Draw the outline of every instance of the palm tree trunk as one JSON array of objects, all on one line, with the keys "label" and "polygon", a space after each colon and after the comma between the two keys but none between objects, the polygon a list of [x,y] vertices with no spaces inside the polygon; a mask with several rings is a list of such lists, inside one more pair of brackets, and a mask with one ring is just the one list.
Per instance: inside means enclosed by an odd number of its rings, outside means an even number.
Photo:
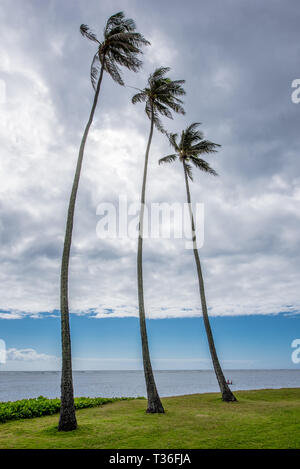
[{"label": "palm tree trunk", "polygon": [[222,400],[228,402],[233,401],[237,401],[226,382],[217,354],[214,342],[213,336],[207,311],[205,292],[201,266],[197,247],[196,238],[194,219],[192,211],[191,201],[188,178],[185,162],[183,161],[185,179],[187,195],[187,201],[189,206],[189,210],[191,222],[192,231],[193,249],[197,270],[203,317],[211,356],[215,372],[219,385],[222,395]]},{"label": "palm tree trunk", "polygon": [[84,151],[85,146],[89,130],[92,123],[95,110],[97,103],[103,75],[103,66],[102,66],[89,119],[84,132],[81,142],[73,184],[69,204],[64,243],[61,267],[61,294],[60,298],[61,306],[61,332],[62,354],[61,396],[61,401],[60,416],[58,430],[63,431],[70,431],[76,429],[77,425],[75,413],[72,373],[71,343],[70,332],[68,298],[68,283],[69,267],[70,251],[72,238],[73,224],[75,205],[81,170]]},{"label": "palm tree trunk", "polygon": [[153,116],[153,110],[152,108],[151,124],[145,158],[143,181],[141,199],[141,205],[139,221],[139,232],[138,243],[137,264],[138,290],[139,309],[140,329],[142,347],[143,363],[147,392],[148,402],[147,413],[164,413],[164,409],[160,400],[157,390],[154,378],[150,357],[147,334],[144,303],[143,280],[142,258],[143,240],[143,226],[144,216],[145,194],[148,163],[149,153],[153,132],[154,123]]}]

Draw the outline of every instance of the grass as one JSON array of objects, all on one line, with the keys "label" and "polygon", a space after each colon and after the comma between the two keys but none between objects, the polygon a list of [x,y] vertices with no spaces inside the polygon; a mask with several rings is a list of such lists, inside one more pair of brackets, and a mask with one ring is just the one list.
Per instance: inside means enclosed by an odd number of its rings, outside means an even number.
[{"label": "grass", "polygon": [[78,430],[62,434],[57,431],[58,414],[26,420],[12,421],[0,424],[0,448],[88,448],[147,449],[232,448],[300,448],[300,388],[290,389],[247,391],[236,392],[238,403],[224,403],[216,393],[171,397],[162,399],[167,414],[145,414],[146,401],[142,400],[119,401],[105,406],[77,410]]}]

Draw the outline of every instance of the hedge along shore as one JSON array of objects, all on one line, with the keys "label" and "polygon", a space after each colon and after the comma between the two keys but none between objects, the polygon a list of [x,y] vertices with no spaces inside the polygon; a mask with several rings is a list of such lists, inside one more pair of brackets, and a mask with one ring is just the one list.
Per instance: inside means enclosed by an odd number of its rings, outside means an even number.
[{"label": "hedge along shore", "polygon": [[[0,423],[3,423],[7,421],[14,420],[25,419],[50,415],[60,412],[60,399],[50,399],[40,396],[38,398],[26,399],[16,401],[0,402]],[[88,408],[105,405],[106,404],[124,400],[131,400],[136,398],[127,397],[115,398],[100,398],[79,397],[75,399],[75,408],[78,409]],[[144,399],[142,396],[136,399]]]}]

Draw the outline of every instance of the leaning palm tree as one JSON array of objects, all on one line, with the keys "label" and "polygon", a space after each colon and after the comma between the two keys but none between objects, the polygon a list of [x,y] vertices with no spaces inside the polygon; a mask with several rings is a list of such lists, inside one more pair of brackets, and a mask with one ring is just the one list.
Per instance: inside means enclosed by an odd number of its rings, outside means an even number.
[{"label": "leaning palm tree", "polygon": [[158,394],[154,378],[149,352],[145,314],[143,283],[143,273],[142,262],[144,207],[149,153],[153,134],[154,126],[161,132],[165,132],[161,121],[160,116],[164,116],[172,119],[172,111],[183,114],[185,113],[182,105],[182,101],[177,97],[184,95],[186,91],[181,87],[185,80],[172,80],[165,75],[170,69],[166,67],[159,67],[151,74],[148,79],[147,87],[135,94],[132,99],[132,103],[145,102],[145,111],[147,116],[150,120],[150,131],[147,144],[145,158],[143,178],[141,198],[141,206],[139,218],[139,231],[137,261],[138,292],[139,308],[140,328],[142,347],[143,363],[147,392],[148,400],[147,413],[163,413],[164,409]]},{"label": "leaning palm tree", "polygon": [[202,133],[197,128],[200,123],[193,123],[182,132],[179,143],[177,143],[178,134],[168,134],[169,142],[176,152],[160,159],[158,164],[165,163],[170,163],[175,161],[178,157],[183,166],[188,203],[192,230],[193,250],[197,269],[199,286],[203,316],[212,362],[222,395],[223,401],[237,401],[227,384],[218,358],[208,315],[202,271],[197,246],[195,226],[191,203],[191,199],[189,185],[189,179],[193,181],[192,168],[192,164],[198,169],[208,174],[216,176],[217,174],[205,160],[199,157],[199,155],[213,153],[219,145],[204,139]]},{"label": "leaning palm tree", "polygon": [[97,50],[94,56],[91,67],[91,81],[95,91],[93,103],[88,121],[84,131],[80,146],[76,169],[69,204],[61,268],[61,320],[62,354],[61,402],[59,430],[67,431],[75,429],[77,425],[74,406],[72,374],[71,351],[68,298],[68,279],[69,263],[75,205],[85,145],[96,107],[104,72],[108,73],[114,81],[121,85],[124,85],[120,72],[120,65],[137,73],[143,62],[137,57],[141,52],[141,46],[150,44],[140,33],[136,32],[136,27],[133,19],[126,19],[122,11],[108,18],[104,31],[104,36],[101,43],[84,23],[80,28],[81,34],[96,44]]}]

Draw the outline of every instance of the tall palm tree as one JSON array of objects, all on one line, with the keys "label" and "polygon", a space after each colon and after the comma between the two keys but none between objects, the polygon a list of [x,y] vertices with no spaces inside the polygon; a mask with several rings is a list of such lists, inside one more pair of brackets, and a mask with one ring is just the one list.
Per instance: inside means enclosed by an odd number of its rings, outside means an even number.
[{"label": "tall palm tree", "polygon": [[150,132],[146,149],[142,187],[141,198],[141,206],[139,218],[139,231],[137,261],[138,295],[139,305],[140,331],[141,335],[143,362],[148,400],[147,413],[163,413],[164,409],[160,400],[155,383],[149,352],[145,314],[143,283],[142,253],[143,245],[143,226],[146,184],[149,154],[153,134],[154,126],[161,132],[165,132],[159,116],[164,116],[172,119],[172,111],[177,113],[184,114],[184,110],[182,106],[182,101],[177,97],[184,95],[185,91],[182,87],[184,80],[172,80],[165,75],[170,69],[166,67],[159,67],[148,77],[147,87],[135,94],[132,99],[132,103],[145,102],[145,111],[147,116],[150,120]]},{"label": "tall palm tree", "polygon": [[68,431],[75,429],[77,425],[74,406],[72,374],[71,351],[68,298],[68,279],[69,263],[75,205],[85,145],[96,107],[104,71],[108,73],[114,81],[121,85],[124,85],[120,72],[120,65],[137,73],[143,63],[137,57],[141,52],[141,46],[150,44],[140,33],[135,31],[136,27],[133,19],[126,19],[122,11],[108,18],[104,31],[104,36],[102,42],[98,40],[95,34],[91,32],[87,25],[82,24],[80,28],[81,34],[96,44],[97,49],[92,62],[90,75],[95,94],[89,118],[84,131],[80,146],[76,169],[69,203],[62,260],[61,269],[61,325],[62,349],[61,404],[59,430]]},{"label": "tall palm tree", "polygon": [[205,139],[204,141],[203,134],[198,129],[199,123],[193,123],[182,132],[179,143],[177,143],[178,134],[169,134],[169,142],[176,152],[160,159],[158,164],[165,163],[170,163],[175,161],[178,157],[183,167],[191,224],[192,231],[193,249],[197,270],[200,294],[203,316],[209,347],[214,369],[224,401],[237,401],[227,384],[217,355],[207,310],[204,283],[197,245],[194,219],[192,210],[189,183],[189,179],[193,181],[192,168],[192,164],[198,169],[208,174],[216,176],[217,174],[205,160],[198,156],[201,155],[216,152],[216,148],[221,146]]}]

